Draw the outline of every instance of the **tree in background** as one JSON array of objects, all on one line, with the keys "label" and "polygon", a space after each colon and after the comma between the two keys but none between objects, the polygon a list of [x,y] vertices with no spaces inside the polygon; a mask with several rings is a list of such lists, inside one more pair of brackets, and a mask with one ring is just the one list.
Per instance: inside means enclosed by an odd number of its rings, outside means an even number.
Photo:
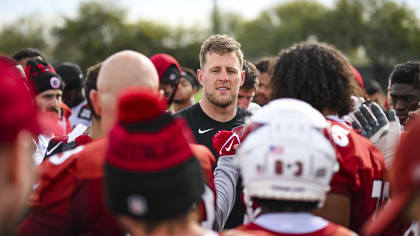
[{"label": "tree in background", "polygon": [[237,29],[237,38],[242,43],[245,54],[249,59],[257,59],[263,56],[269,56],[276,55],[282,48],[286,48],[290,46],[294,43],[317,37],[319,25],[323,15],[328,11],[322,4],[313,1],[303,0],[289,2],[284,4],[280,4],[270,9],[264,10],[256,19],[244,23],[243,26]]},{"label": "tree in background", "polygon": [[127,49],[142,51],[146,53],[161,47],[163,38],[168,34],[168,28],[164,25],[159,25],[152,22],[139,22],[135,24],[126,24],[126,10],[114,5],[108,5],[95,2],[88,2],[80,4],[78,15],[74,18],[64,18],[64,25],[53,28],[52,34],[57,42],[53,52],[54,59],[58,61],[64,61],[71,60],[79,64],[84,68],[103,60],[110,55],[120,50]]},{"label": "tree in background", "polygon": [[35,17],[31,16],[26,16],[28,17],[23,17],[14,22],[7,24],[5,24],[0,32],[0,53],[7,55],[11,55],[18,50],[24,47],[38,48],[44,52],[47,48],[46,31],[46,27],[43,26],[40,21],[37,21]]},{"label": "tree in background", "polygon": [[208,35],[194,28],[189,29],[184,27],[172,28],[164,24],[146,20],[142,20],[132,23],[128,23],[126,19],[127,14],[126,10],[113,4],[112,6],[97,2],[85,2],[80,5],[77,16],[73,18],[64,18],[64,25],[53,28],[52,32],[56,42],[53,52],[53,58],[57,61],[64,61],[71,60],[79,64],[84,68],[103,60],[110,55],[118,51],[129,49],[141,52],[147,56],[151,56],[157,53],[168,53],[174,56],[187,67],[197,68],[198,62],[198,54],[202,39]]}]

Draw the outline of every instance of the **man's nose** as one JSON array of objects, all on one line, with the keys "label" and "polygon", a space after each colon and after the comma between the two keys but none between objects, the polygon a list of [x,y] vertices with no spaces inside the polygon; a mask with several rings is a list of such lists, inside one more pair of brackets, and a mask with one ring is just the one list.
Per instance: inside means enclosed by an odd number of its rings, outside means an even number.
[{"label": "man's nose", "polygon": [[54,107],[59,108],[61,104],[60,105],[60,100],[57,98],[55,97],[51,100],[53,100],[53,103]]},{"label": "man's nose", "polygon": [[226,70],[222,70],[220,76],[220,80],[221,80],[225,81],[229,79],[228,75]]}]

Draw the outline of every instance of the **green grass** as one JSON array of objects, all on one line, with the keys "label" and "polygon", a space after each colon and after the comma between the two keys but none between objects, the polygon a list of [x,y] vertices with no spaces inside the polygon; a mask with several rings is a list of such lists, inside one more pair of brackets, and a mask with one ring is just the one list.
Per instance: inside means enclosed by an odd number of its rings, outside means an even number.
[{"label": "green grass", "polygon": [[199,90],[194,96],[195,102],[197,102],[201,99],[202,95],[202,91],[200,88]]}]

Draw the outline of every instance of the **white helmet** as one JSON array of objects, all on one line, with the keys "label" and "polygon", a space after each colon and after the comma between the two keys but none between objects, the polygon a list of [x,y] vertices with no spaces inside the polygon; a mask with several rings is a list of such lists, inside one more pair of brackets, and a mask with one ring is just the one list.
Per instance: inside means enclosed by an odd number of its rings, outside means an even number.
[{"label": "white helmet", "polygon": [[250,126],[253,130],[247,135],[238,152],[240,167],[244,185],[250,197],[256,197],[264,199],[302,201],[319,201],[321,207],[325,199],[326,194],[330,189],[329,184],[333,174],[338,170],[338,164],[334,147],[328,138],[327,131],[329,124],[322,114],[305,102],[294,99],[279,99],[271,102],[259,110],[250,119]]}]

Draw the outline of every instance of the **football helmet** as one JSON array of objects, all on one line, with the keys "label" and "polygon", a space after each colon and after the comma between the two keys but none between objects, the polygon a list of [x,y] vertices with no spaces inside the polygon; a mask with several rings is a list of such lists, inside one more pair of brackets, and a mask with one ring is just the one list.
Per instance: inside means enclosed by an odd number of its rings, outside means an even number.
[{"label": "football helmet", "polygon": [[334,147],[328,134],[329,124],[322,114],[305,102],[294,99],[278,99],[271,102],[256,112],[251,118],[248,127],[252,128],[238,150],[239,164],[244,186],[250,197],[255,197],[263,199],[301,201],[319,201],[321,207],[325,199],[326,194],[330,189],[329,184],[333,175],[339,168]]}]

